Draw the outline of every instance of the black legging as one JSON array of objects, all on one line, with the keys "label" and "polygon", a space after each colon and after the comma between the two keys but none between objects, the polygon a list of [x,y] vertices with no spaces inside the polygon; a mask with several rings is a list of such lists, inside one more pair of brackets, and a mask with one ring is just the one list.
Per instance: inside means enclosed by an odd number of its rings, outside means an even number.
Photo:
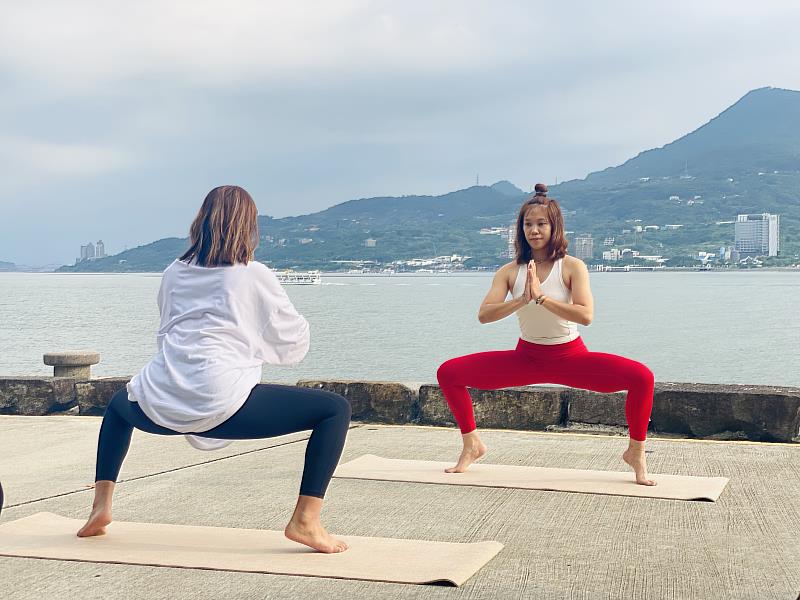
[{"label": "black legging", "polygon": [[[349,425],[351,412],[349,402],[340,395],[322,390],[269,384],[259,384],[254,387],[244,405],[231,417],[213,429],[194,435],[220,439],[253,439],[273,437],[306,430],[313,430],[307,445],[300,494],[323,498],[342,451]],[[136,402],[130,402],[124,388],[114,395],[105,412],[99,435],[95,481],[116,481],[130,444],[133,428],[160,435],[182,435],[180,433],[158,425],[147,417]]]}]

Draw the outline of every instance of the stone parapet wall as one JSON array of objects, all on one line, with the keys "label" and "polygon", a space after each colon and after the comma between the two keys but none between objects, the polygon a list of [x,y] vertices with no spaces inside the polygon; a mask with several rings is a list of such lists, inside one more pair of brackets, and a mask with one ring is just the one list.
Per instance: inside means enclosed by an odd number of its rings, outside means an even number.
[{"label": "stone parapet wall", "polygon": [[45,415],[66,411],[76,406],[75,387],[75,380],[67,378],[31,377],[1,377],[0,382],[0,414],[25,415]]},{"label": "stone parapet wall", "polygon": [[0,414],[34,416],[60,414],[102,415],[107,404],[115,392],[125,386],[131,377],[115,377],[83,380],[72,378],[50,377],[0,377]]},{"label": "stone parapet wall", "polygon": [[[650,430],[655,433],[684,435],[689,437],[780,442],[800,442],[800,388],[680,383],[656,383]],[[477,425],[484,428],[531,430],[556,430],[578,425],[593,425],[617,428],[626,426],[624,393],[604,394],[569,388],[536,386],[509,388],[491,391],[471,390]],[[298,381],[299,386],[320,388],[338,393],[348,398],[353,406],[353,419],[389,423],[411,423],[445,426],[455,424],[438,385],[404,386],[398,382]]]},{"label": "stone parapet wall", "polygon": [[351,405],[352,419],[359,421],[390,424],[411,423],[419,423],[419,408],[418,395],[415,389],[399,383],[387,382],[339,381],[320,381],[302,380],[297,382],[297,386],[321,389],[339,394],[347,398]]},{"label": "stone parapet wall", "polygon": [[[682,383],[657,383],[650,429],[653,433],[704,438],[783,442],[800,442],[800,388]],[[584,427],[596,430],[619,430],[625,427],[625,394],[602,394],[569,388],[536,386],[491,391],[471,390],[478,427],[530,430],[560,430]],[[354,420],[373,423],[453,426],[454,422],[438,385],[408,385],[392,382],[340,381],[298,381],[298,386],[323,389],[341,394],[351,402]],[[127,383],[128,377],[103,378],[87,380],[45,377],[0,377],[0,415],[38,415],[61,414],[101,415],[113,394]]]}]

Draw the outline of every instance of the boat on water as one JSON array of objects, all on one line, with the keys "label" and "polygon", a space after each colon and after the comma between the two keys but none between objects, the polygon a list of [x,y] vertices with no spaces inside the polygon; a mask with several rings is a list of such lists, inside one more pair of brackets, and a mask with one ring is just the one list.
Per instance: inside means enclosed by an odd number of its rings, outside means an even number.
[{"label": "boat on water", "polygon": [[302,272],[290,270],[283,270],[274,272],[281,284],[286,285],[317,285],[321,284],[321,276],[319,270]]}]

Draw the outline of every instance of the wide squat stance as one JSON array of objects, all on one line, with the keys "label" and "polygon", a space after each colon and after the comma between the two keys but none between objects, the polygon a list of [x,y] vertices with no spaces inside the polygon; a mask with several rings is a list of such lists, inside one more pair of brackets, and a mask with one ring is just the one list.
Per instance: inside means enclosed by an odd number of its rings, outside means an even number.
[{"label": "wide squat stance", "polygon": [[[501,267],[494,277],[491,288],[480,307],[478,317],[481,323],[494,322],[516,313],[522,334],[514,350],[479,353],[447,360],[438,370],[438,381],[462,434],[463,449],[456,465],[446,472],[461,473],[486,453],[486,447],[477,433],[471,398],[467,388],[490,389],[545,383],[556,384],[607,393],[628,390],[625,407],[629,430],[629,445],[621,458],[634,469],[637,484],[656,485],[647,475],[645,455],[646,434],[652,406],[654,381],[652,372],[643,364],[620,356],[588,351],[577,331],[577,324],[589,325],[593,318],[593,302],[587,268],[582,261],[566,254],[563,217],[557,201],[548,197],[546,185],[537,184],[535,194],[521,206],[517,220],[515,245],[517,259]],[[510,292],[512,299],[505,300]]]},{"label": "wide squat stance", "polygon": [[95,479],[95,498],[89,519],[77,534],[82,537],[102,535],[112,519],[112,494],[135,427],[149,433],[168,435],[186,434],[191,445],[204,450],[222,447],[232,440],[272,437],[305,430],[313,430],[307,445],[298,501],[284,534],[290,539],[325,553],[345,551],[348,545],[328,534],[320,520],[323,498],[342,451],[350,421],[350,405],[342,396],[324,391],[259,383],[263,364],[294,364],[300,362],[308,351],[310,340],[308,323],[295,309],[274,274],[264,265],[252,260],[258,238],[256,205],[244,189],[234,186],[222,186],[210,191],[190,229],[191,248],[165,270],[158,296],[161,320],[155,357],[109,403],[100,428]]}]

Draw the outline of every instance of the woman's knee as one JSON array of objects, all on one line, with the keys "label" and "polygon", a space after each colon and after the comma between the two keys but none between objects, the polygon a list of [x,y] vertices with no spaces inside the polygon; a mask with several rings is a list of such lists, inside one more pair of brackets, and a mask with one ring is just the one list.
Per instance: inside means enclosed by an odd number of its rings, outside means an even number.
[{"label": "woman's knee", "polygon": [[440,385],[444,385],[453,384],[460,370],[458,364],[458,359],[450,359],[440,365],[437,371],[437,380]]},{"label": "woman's knee", "polygon": [[334,416],[350,421],[352,409],[349,401],[343,396],[336,393],[323,390],[319,390],[319,394],[324,397],[329,406],[331,414]]},{"label": "woman's knee", "polygon": [[631,372],[633,383],[636,387],[648,389],[652,389],[654,386],[654,374],[646,365],[637,362]]},{"label": "woman's knee", "polygon": [[106,412],[114,412],[120,416],[125,415],[123,409],[127,408],[129,402],[126,387],[123,387],[114,394],[106,406]]}]

